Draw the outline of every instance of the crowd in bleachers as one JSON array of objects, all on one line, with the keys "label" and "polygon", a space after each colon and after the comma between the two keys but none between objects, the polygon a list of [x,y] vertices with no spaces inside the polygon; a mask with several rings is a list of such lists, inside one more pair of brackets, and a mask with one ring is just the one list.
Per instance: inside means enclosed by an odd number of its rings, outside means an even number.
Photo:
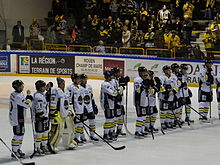
[{"label": "crowd in bleachers", "polygon": [[[175,0],[165,5],[156,1],[136,0],[112,0],[108,3],[104,3],[109,1],[89,0],[81,1],[82,4],[78,4],[79,0],[75,2],[76,6],[82,5],[81,11],[80,11],[73,7],[73,11],[65,9],[64,0],[54,0],[52,6],[52,11],[47,15],[49,16],[47,33],[42,36],[40,26],[34,18],[33,23],[30,27],[30,39],[38,39],[44,41],[45,43],[58,44],[90,45],[92,46],[97,45],[99,41],[103,41],[105,46],[122,47],[132,47],[169,49],[181,53],[191,47],[191,39],[193,27],[193,19],[209,20],[216,19],[210,27],[212,35],[208,35],[209,31],[203,37],[203,41],[207,49],[208,50],[216,48],[219,42],[220,35],[219,34],[220,30],[219,15],[216,11],[217,4],[218,2],[211,0]],[[75,13],[75,26],[68,23],[70,12]],[[214,38],[211,40],[204,39],[210,36]],[[197,45],[194,49],[198,49]]]}]

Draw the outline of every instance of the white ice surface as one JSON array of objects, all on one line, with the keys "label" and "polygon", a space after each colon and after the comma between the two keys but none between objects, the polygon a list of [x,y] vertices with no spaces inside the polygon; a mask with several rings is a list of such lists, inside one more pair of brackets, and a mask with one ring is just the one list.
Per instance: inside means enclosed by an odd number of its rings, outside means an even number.
[{"label": "white ice surface", "polygon": [[[212,107],[212,117],[216,119],[212,123],[200,124],[198,121],[198,115],[192,111],[192,118],[196,121],[195,124],[190,127],[186,125],[173,131],[166,131],[166,135],[162,135],[162,133],[155,134],[155,140],[152,140],[150,134],[147,138],[139,140],[129,135],[125,138],[119,138],[117,142],[112,143],[112,145],[117,146],[125,145],[126,149],[119,151],[115,151],[103,142],[95,145],[91,143],[88,143],[80,147],[73,151],[65,151],[60,143],[60,153],[53,155],[49,155],[42,157],[34,157],[32,160],[26,159],[22,161],[29,162],[33,161],[38,165],[72,165],[70,164],[79,165],[133,165],[137,164],[158,165],[219,165],[220,161],[220,123],[217,119],[217,103],[215,98]],[[24,81],[26,89],[31,89],[32,93],[34,92],[34,82],[39,79],[45,80],[46,82],[51,81],[55,84],[55,78],[21,77],[0,77],[0,136],[10,147],[10,143],[12,136],[12,130],[8,120],[8,98],[12,90],[11,85],[12,81],[19,78]],[[136,113],[133,104],[133,84],[129,83],[128,106],[128,127],[131,132],[134,133]],[[33,139],[30,121],[30,113],[27,114],[26,129],[22,149],[27,155],[31,155],[33,148]],[[9,151],[7,149],[4,145],[0,143],[0,164],[17,165],[20,163],[19,162],[11,160]],[[101,81],[95,80],[89,80],[89,84],[93,85],[96,102],[99,105],[99,94]],[[104,123],[103,112],[99,106],[99,113],[97,117],[97,131],[101,136],[103,132],[102,124]],[[197,88],[191,88],[193,93],[192,107],[198,110],[197,93]],[[67,84],[71,83],[70,79],[65,79]],[[159,120],[157,120],[156,126],[159,126]],[[216,96],[214,91],[214,98]]]}]

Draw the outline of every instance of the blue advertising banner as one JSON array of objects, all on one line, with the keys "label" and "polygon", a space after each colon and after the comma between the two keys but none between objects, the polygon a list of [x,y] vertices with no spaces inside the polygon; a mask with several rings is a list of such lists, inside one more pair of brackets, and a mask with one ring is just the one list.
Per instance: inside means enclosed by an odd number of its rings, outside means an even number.
[{"label": "blue advertising banner", "polygon": [[10,54],[1,54],[0,57],[0,72],[10,72],[11,71],[10,62]]}]

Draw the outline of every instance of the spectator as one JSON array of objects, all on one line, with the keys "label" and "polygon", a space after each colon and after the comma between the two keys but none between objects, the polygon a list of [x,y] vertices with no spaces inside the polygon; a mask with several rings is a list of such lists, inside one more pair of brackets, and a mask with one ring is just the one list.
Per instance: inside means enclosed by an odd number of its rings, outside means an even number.
[{"label": "spectator", "polygon": [[169,36],[168,43],[168,49],[173,49],[174,51],[178,50],[176,49],[179,48],[180,44],[180,38],[177,34],[176,36],[176,32],[173,30],[172,32],[171,30],[171,35]]},{"label": "spectator", "polygon": [[127,4],[126,0],[122,0],[120,4],[120,15],[123,22],[126,18],[127,20]]},{"label": "spectator", "polygon": [[166,5],[163,5],[162,9],[160,10],[159,10],[157,18],[158,18],[158,21],[162,21],[162,23],[167,24],[168,21],[171,20],[171,15],[169,10],[167,10]]},{"label": "spectator", "polygon": [[59,24],[57,28],[58,34],[58,43],[61,44],[65,44],[65,36],[67,28],[67,23],[65,19],[64,20],[64,15],[62,15],[61,17],[60,15]]},{"label": "spectator", "polygon": [[79,44],[79,31],[77,26],[75,25],[72,31],[71,37],[71,41],[69,42],[72,44]]},{"label": "spectator", "polygon": [[134,16],[131,22],[131,31],[134,30],[136,31],[138,28],[139,23],[138,22],[137,17]]},{"label": "spectator", "polygon": [[36,18],[33,18],[33,21],[29,28],[30,32],[30,39],[38,39],[41,32],[41,29],[39,24],[38,23]]},{"label": "spectator", "polygon": [[56,30],[55,23],[54,23],[48,27],[47,31],[48,43],[54,44],[56,41],[56,31],[55,33]]},{"label": "spectator", "polygon": [[124,26],[128,26],[127,27],[130,31],[131,27],[130,22],[127,18],[124,23]]},{"label": "spectator", "polygon": [[127,16],[129,17],[127,17],[130,21],[132,18],[136,13],[136,2],[133,0],[128,0],[127,5]]},{"label": "spectator", "polygon": [[144,39],[146,44],[145,43],[145,47],[154,47],[154,44],[155,34],[151,28],[149,28],[148,32],[144,35]]},{"label": "spectator", "polygon": [[97,15],[94,15],[94,16],[91,22],[92,29],[95,33],[96,29],[97,31],[98,29],[99,20]]},{"label": "spectator", "polygon": [[106,28],[109,29],[111,27],[113,27],[113,21],[112,16],[109,16],[107,21],[106,24]]},{"label": "spectator", "polygon": [[184,17],[183,27],[182,31],[183,29],[183,44],[188,45],[190,45],[191,38],[192,32],[192,25],[193,27],[192,21],[188,18],[190,17]]},{"label": "spectator", "polygon": [[212,51],[214,47],[214,45],[217,39],[216,35],[208,28],[206,33],[204,35],[202,41],[204,42],[205,48],[207,52],[207,57],[210,58],[214,59],[214,57],[212,53],[209,52]]},{"label": "spectator", "polygon": [[162,28],[158,28],[160,29],[156,30],[154,42],[154,46],[157,48],[159,48],[163,49],[164,47],[164,33]]},{"label": "spectator", "polygon": [[98,39],[104,41],[106,41],[108,37],[108,31],[104,29],[104,26],[100,26],[100,28],[98,32]]},{"label": "spectator", "polygon": [[139,12],[140,16],[140,19],[142,19],[142,17],[149,17],[149,12],[148,14],[147,9],[146,11],[144,7],[141,7],[140,14]]},{"label": "spectator", "polygon": [[13,28],[12,34],[13,38],[13,42],[24,42],[24,28],[21,24],[21,21],[17,21],[17,26],[16,24]]},{"label": "spectator", "polygon": [[105,54],[106,53],[105,50],[104,43],[101,39],[99,42],[99,44],[95,49],[96,54],[97,53],[101,53]]},{"label": "spectator", "polygon": [[164,48],[168,48],[169,40],[169,39],[171,35],[171,33],[166,29],[165,28],[164,39]]},{"label": "spectator", "polygon": [[192,48],[192,54],[193,54],[192,58],[196,59],[199,60],[197,59],[203,60],[205,57],[204,53],[200,50],[200,48],[199,44],[197,44],[193,47]]},{"label": "spectator", "polygon": [[111,12],[111,14],[114,20],[115,19],[118,17],[118,13],[119,5],[116,0],[113,0],[110,5],[109,8]]},{"label": "spectator", "polygon": [[11,50],[11,44],[9,39],[7,39],[5,43],[2,47],[2,50]]},{"label": "spectator", "polygon": [[141,20],[140,21],[138,29],[144,31],[142,32],[146,33],[148,29],[148,22],[146,18],[146,16],[142,16]]},{"label": "spectator", "polygon": [[130,47],[131,32],[129,31],[127,26],[124,26],[122,34],[122,41],[123,47]]},{"label": "spectator", "polygon": [[193,11],[195,7],[194,6],[191,2],[191,0],[190,0],[188,1],[187,1],[185,5],[183,7],[184,16],[182,17],[192,19]]}]

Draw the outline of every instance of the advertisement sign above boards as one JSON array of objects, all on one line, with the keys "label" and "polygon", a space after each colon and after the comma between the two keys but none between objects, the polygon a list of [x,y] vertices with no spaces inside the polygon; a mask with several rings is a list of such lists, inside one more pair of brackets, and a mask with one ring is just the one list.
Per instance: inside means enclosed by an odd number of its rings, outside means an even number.
[{"label": "advertisement sign above boards", "polygon": [[84,74],[82,73],[89,75],[87,76],[101,77],[103,74],[103,58],[101,57],[90,57],[76,56],[75,59],[75,73],[82,74]]},{"label": "advertisement sign above boards", "polygon": [[19,73],[41,74],[45,74],[62,75],[70,75],[74,73],[74,56],[70,56],[54,55],[18,55],[18,69]]},{"label": "advertisement sign above boards", "polygon": [[[203,67],[204,63],[195,62],[189,61],[174,61],[162,60],[158,60],[140,59],[142,60],[127,59],[126,62],[126,75],[127,75],[132,79],[133,79],[138,76],[138,67],[143,66],[144,66],[149,70],[155,71],[154,72],[155,76],[159,76],[163,74],[162,68],[164,67],[162,66],[168,65],[170,66],[171,64],[176,63],[180,65],[183,64],[183,63],[188,65],[188,72],[187,70],[188,76],[188,83],[193,84],[198,84],[200,75],[199,74],[201,70]],[[215,75],[216,77],[218,73],[219,75],[220,68],[220,64],[216,63],[214,63],[212,68],[213,68],[214,77]]]},{"label": "advertisement sign above boards", "polygon": [[0,72],[10,72],[11,70],[10,59],[10,55],[8,54],[1,54],[0,57]]},{"label": "advertisement sign above boards", "polygon": [[109,70],[110,70],[115,67],[119,67],[120,69],[121,75],[124,76],[124,71],[125,73],[124,69],[125,71],[124,66],[125,68],[124,63],[124,61],[122,60],[118,60],[108,59],[104,59],[103,62],[104,65],[103,72]]}]

